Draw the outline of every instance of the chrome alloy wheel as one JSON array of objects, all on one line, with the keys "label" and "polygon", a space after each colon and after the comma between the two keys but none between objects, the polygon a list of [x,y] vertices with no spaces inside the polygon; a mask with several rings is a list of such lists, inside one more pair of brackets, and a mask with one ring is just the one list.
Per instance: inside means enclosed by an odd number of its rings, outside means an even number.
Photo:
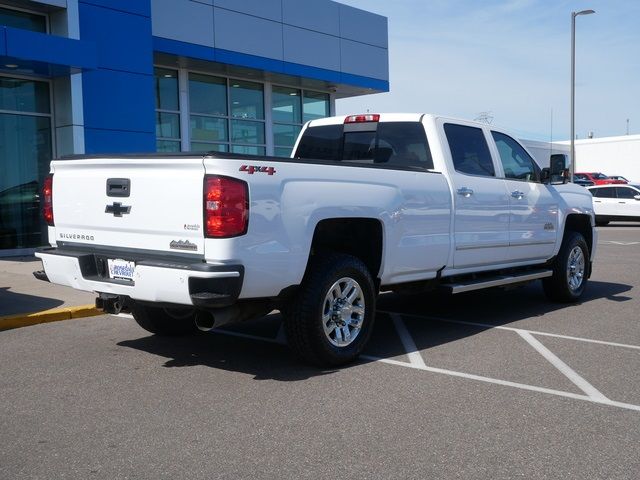
[{"label": "chrome alloy wheel", "polygon": [[339,347],[345,347],[351,344],[361,331],[365,315],[365,304],[364,295],[361,286],[353,278],[345,277],[335,282],[328,291],[323,304],[322,318],[324,333],[332,345]]},{"label": "chrome alloy wheel", "polygon": [[579,246],[575,246],[569,254],[567,264],[567,282],[571,291],[577,291],[583,283],[585,271],[585,259],[583,251]]}]

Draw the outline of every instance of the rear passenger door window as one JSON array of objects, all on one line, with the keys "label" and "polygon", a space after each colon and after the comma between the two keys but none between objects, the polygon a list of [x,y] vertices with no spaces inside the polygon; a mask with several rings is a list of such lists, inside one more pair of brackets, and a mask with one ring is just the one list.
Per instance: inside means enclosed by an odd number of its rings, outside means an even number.
[{"label": "rear passenger door window", "polygon": [[614,187],[606,187],[602,188],[594,189],[594,196],[596,196],[599,198],[616,198],[616,192]]},{"label": "rear passenger door window", "polygon": [[461,173],[472,175],[495,177],[495,170],[488,145],[483,132],[480,128],[454,124],[444,124],[444,130],[450,149],[455,170]]},{"label": "rear passenger door window", "polygon": [[497,147],[504,172],[505,178],[515,180],[519,180],[533,182],[538,182],[540,177],[539,174],[539,168],[533,159],[519,143],[512,138],[502,133],[491,131],[492,135]]}]

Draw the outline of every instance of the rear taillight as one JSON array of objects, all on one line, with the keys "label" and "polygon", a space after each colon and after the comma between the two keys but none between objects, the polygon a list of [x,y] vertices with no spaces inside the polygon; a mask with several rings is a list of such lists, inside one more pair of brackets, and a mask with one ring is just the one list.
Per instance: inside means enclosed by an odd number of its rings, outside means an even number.
[{"label": "rear taillight", "polygon": [[53,203],[52,197],[53,195],[53,174],[49,174],[44,180],[42,191],[42,206],[43,217],[48,226],[54,226]]},{"label": "rear taillight", "polygon": [[211,238],[227,238],[245,234],[248,226],[249,211],[248,186],[246,182],[233,178],[206,174],[204,184],[204,214],[205,236]]},{"label": "rear taillight", "polygon": [[378,122],[380,118],[380,114],[363,114],[361,115],[353,115],[345,117],[344,124],[355,123]]}]

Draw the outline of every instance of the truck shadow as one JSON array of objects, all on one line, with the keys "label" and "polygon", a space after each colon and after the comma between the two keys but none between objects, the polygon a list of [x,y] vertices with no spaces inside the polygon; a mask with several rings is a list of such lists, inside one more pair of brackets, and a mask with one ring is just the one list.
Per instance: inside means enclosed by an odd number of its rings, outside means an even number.
[{"label": "truck shadow", "polygon": [[[476,335],[495,326],[502,326],[521,320],[544,316],[570,306],[548,302],[540,287],[535,284],[506,293],[497,289],[451,296],[432,294],[413,296],[390,294],[381,295],[378,304],[379,311],[370,343],[364,352],[365,358],[358,361],[356,365],[371,362],[366,356],[381,358],[403,357],[407,354],[394,328],[390,312],[410,320],[413,340],[420,351]],[[282,321],[280,314],[274,313],[262,319],[232,326],[216,332],[177,338],[151,336],[119,342],[119,346],[140,350],[165,358],[164,368],[204,366],[251,375],[257,380],[298,381],[321,375],[327,375],[352,366],[324,370],[301,363],[285,345],[276,341]],[[630,285],[592,281],[579,306],[597,300],[624,302],[632,299],[622,294],[632,289]],[[454,322],[470,322],[486,324],[486,326],[458,324]],[[453,324],[435,319],[451,320]]]},{"label": "truck shadow", "polygon": [[21,314],[31,313],[51,309],[62,305],[64,302],[58,299],[20,293],[11,292],[11,287],[0,287],[0,317]]}]

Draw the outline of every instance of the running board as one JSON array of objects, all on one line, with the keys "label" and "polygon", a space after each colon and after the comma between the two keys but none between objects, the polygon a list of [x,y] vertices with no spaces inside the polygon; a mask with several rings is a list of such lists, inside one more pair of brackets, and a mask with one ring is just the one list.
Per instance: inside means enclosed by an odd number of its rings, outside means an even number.
[{"label": "running board", "polygon": [[543,278],[552,276],[552,270],[537,270],[521,273],[517,273],[506,275],[502,275],[464,282],[454,283],[446,283],[440,286],[452,294],[467,292],[476,290],[507,285],[527,282]]}]

